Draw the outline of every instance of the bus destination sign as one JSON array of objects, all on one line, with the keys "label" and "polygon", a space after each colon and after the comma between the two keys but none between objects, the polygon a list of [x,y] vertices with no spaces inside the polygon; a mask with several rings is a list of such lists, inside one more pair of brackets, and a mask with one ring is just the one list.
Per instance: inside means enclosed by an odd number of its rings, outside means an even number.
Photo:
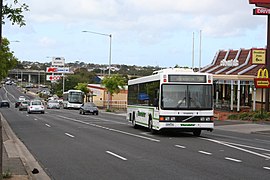
[{"label": "bus destination sign", "polygon": [[206,76],[204,75],[169,75],[168,78],[169,76],[168,80],[169,78],[169,82],[186,82],[201,83],[206,83]]}]

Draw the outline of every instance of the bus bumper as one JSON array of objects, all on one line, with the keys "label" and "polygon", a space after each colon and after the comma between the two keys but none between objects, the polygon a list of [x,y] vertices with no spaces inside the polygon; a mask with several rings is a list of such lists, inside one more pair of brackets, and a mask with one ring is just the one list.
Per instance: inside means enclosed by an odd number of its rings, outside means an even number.
[{"label": "bus bumper", "polygon": [[214,127],[214,123],[213,122],[205,123],[201,123],[185,122],[186,123],[181,122],[177,123],[178,122],[160,122],[159,125],[158,130],[165,129],[170,129],[174,128],[181,129],[185,130],[196,129],[204,130],[213,131]]}]

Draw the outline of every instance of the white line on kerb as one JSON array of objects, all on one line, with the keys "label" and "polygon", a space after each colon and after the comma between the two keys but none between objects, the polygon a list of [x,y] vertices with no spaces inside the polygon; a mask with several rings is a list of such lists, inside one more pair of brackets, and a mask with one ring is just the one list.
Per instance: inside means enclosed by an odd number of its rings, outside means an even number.
[{"label": "white line on kerb", "polygon": [[69,136],[69,137],[73,138],[76,137],[68,133],[65,133],[65,135]]},{"label": "white line on kerb", "polygon": [[175,145],[176,147],[184,149],[187,148],[185,146],[177,145]]},{"label": "white line on kerb", "polygon": [[109,151],[106,151],[106,153],[110,154],[122,160],[126,161],[127,159],[121,156]]},{"label": "white line on kerb", "polygon": [[49,124],[45,124],[46,126],[50,128],[51,126]]},{"label": "white line on kerb", "polygon": [[212,155],[212,153],[204,151],[197,151],[200,153],[208,155]]},{"label": "white line on kerb", "polygon": [[265,169],[270,170],[270,167],[262,167]]},{"label": "white line on kerb", "polygon": [[234,161],[235,162],[239,162],[239,163],[243,161],[237,159],[226,157],[224,158],[227,160]]}]

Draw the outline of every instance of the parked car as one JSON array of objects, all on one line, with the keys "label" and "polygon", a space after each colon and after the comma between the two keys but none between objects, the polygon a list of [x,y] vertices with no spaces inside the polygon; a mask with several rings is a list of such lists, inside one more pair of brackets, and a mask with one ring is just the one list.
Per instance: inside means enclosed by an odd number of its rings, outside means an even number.
[{"label": "parked car", "polygon": [[0,103],[0,107],[3,108],[1,107],[6,107],[10,108],[10,104],[9,101],[5,100],[2,100]]},{"label": "parked car", "polygon": [[19,111],[25,110],[26,111],[29,104],[29,101],[25,100],[26,101],[22,101],[19,106]]},{"label": "parked car", "polygon": [[38,112],[42,114],[46,113],[45,112],[45,109],[43,104],[42,101],[38,100],[31,100],[29,103],[28,107],[27,105],[27,110],[28,114]]},{"label": "parked car", "polygon": [[94,114],[98,115],[99,112],[97,107],[94,103],[90,102],[89,102],[82,104],[82,105],[79,110],[79,113],[82,114]]},{"label": "parked car", "polygon": [[56,100],[49,100],[47,103],[47,109],[60,109],[60,105],[58,101]]}]

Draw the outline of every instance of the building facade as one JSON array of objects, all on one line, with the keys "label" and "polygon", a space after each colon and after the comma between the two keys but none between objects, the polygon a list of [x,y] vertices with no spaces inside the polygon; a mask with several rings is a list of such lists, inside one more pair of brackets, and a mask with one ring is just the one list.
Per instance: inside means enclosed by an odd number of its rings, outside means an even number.
[{"label": "building facade", "polygon": [[262,89],[256,89],[254,85],[254,80],[257,76],[258,69],[264,68],[265,64],[266,50],[262,48],[253,48],[251,49],[227,50],[221,50],[217,52],[211,64],[208,65],[201,69],[201,73],[202,72],[212,73],[214,78],[214,98],[215,106],[218,110],[218,108],[234,111],[253,110],[253,111],[258,110],[261,106],[261,102],[265,103],[265,99],[262,100]]}]

